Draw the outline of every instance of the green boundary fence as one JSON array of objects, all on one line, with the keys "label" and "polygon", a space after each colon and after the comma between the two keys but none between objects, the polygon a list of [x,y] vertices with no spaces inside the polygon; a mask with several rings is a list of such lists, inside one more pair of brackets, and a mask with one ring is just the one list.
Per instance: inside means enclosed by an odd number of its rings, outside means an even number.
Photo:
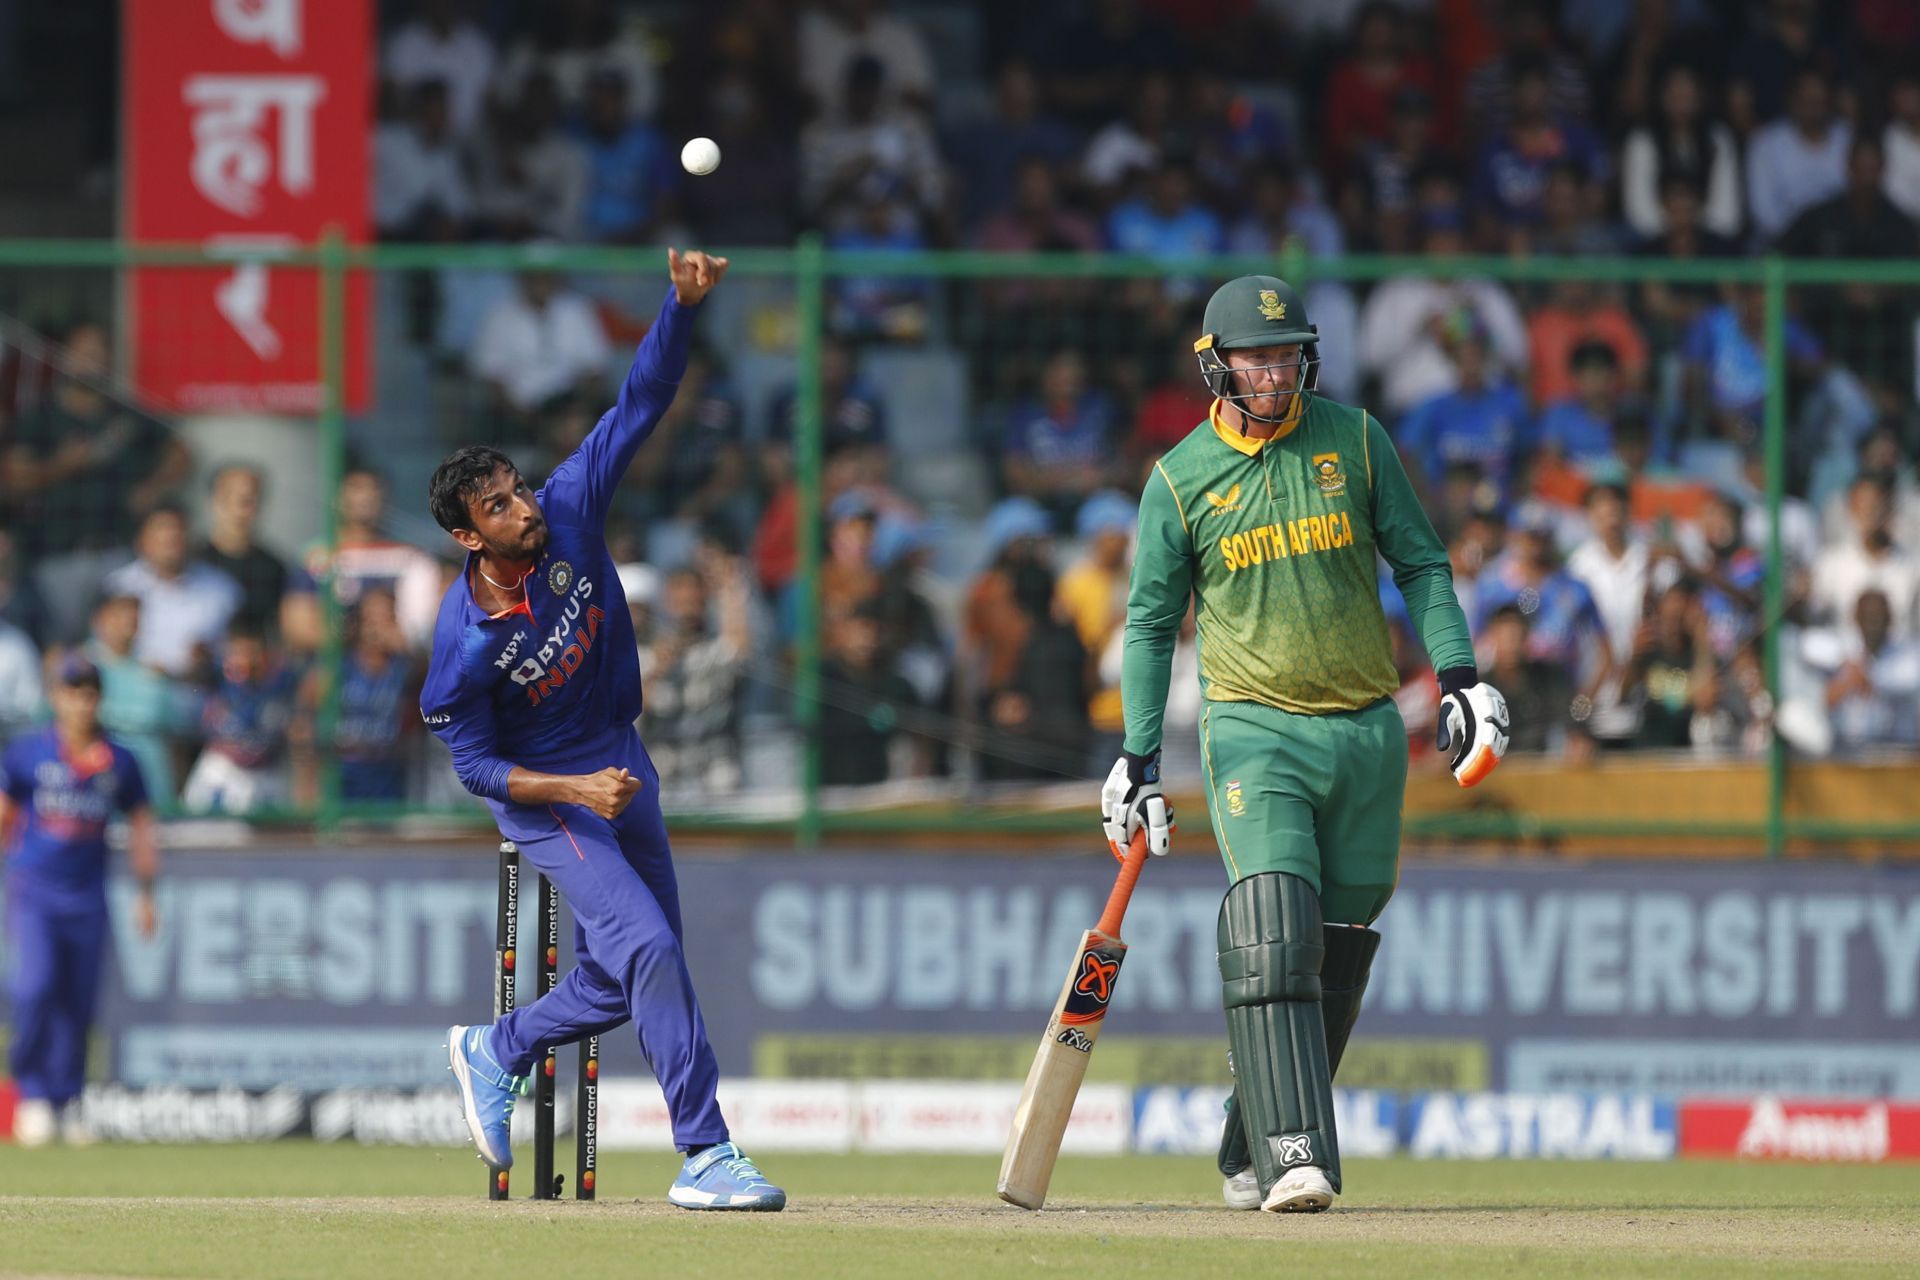
[{"label": "green boundary fence", "polygon": [[[729,252],[732,275],[789,278],[795,285],[797,386],[795,435],[801,609],[796,657],[795,721],[803,734],[802,807],[796,820],[758,821],[718,814],[676,814],[678,827],[740,830],[791,829],[804,847],[830,832],[935,833],[962,824],[970,831],[1041,834],[1085,829],[1085,813],[938,805],[894,811],[835,813],[821,809],[819,793],[820,622],[818,608],[823,428],[819,364],[828,282],[853,277],[1088,279],[1211,277],[1273,271],[1299,283],[1322,278],[1362,284],[1397,277],[1480,278],[1514,284],[1585,282],[1759,285],[1763,289],[1768,387],[1763,425],[1769,523],[1764,592],[1764,664],[1768,688],[1778,706],[1780,668],[1779,627],[1786,595],[1780,524],[1786,456],[1786,325],[1789,289],[1795,286],[1920,286],[1920,261],[1747,259],[1679,261],[1641,259],[1371,256],[1311,257],[1293,247],[1276,255],[1229,255],[1175,259],[1120,255],[836,251],[809,236],[792,248]],[[350,245],[332,237],[317,244],[270,249],[49,239],[0,241],[0,269],[262,265],[315,268],[320,272],[320,366],[326,387],[319,420],[324,495],[336,492],[347,456],[344,405],[346,281],[353,272],[436,269],[514,270],[535,267],[581,272],[648,274],[663,271],[660,248]],[[1788,817],[1786,751],[1776,736],[1769,752],[1765,811],[1748,821],[1697,823],[1611,819],[1532,819],[1516,814],[1438,814],[1409,818],[1409,835],[1459,839],[1700,838],[1747,841],[1778,856],[1790,841],[1920,841],[1920,823],[1866,823]],[[407,806],[341,804],[336,769],[325,752],[319,812],[269,816],[331,829],[348,820],[381,821],[420,812]],[[339,611],[331,593],[323,593],[327,611],[326,663],[336,673],[341,656]],[[336,516],[329,496],[323,534],[331,545]],[[329,698],[319,728],[323,743],[335,709]]]}]

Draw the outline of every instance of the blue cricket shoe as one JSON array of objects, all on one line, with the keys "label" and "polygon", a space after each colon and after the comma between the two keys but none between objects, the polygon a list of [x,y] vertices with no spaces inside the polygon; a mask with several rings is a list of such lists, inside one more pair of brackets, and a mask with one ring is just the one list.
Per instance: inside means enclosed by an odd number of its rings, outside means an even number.
[{"label": "blue cricket shoe", "polygon": [[669,1202],[688,1210],[779,1211],[786,1206],[786,1192],[767,1181],[750,1159],[731,1141],[712,1146],[688,1158],[668,1193]]},{"label": "blue cricket shoe", "polygon": [[491,1052],[492,1026],[450,1026],[448,1034],[449,1064],[459,1090],[464,1116],[479,1157],[496,1170],[510,1169],[513,1161],[509,1126],[517,1095],[524,1089],[524,1082],[507,1073]]}]

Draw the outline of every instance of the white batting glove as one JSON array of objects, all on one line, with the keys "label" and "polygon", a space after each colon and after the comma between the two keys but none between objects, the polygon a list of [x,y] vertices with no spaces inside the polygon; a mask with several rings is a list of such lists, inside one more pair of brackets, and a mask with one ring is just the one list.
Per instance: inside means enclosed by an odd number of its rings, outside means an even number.
[{"label": "white batting glove", "polygon": [[1437,733],[1437,749],[1445,756],[1460,787],[1472,787],[1487,778],[1503,758],[1509,745],[1509,711],[1504,697],[1490,685],[1476,681],[1447,689],[1452,672],[1441,674],[1444,693],[1440,706]]},{"label": "white batting glove", "polygon": [[1148,755],[1122,754],[1113,767],[1102,789],[1101,804],[1104,831],[1115,857],[1122,857],[1136,832],[1146,829],[1149,852],[1157,856],[1167,854],[1174,826],[1172,808],[1161,791],[1160,754],[1157,750]]}]

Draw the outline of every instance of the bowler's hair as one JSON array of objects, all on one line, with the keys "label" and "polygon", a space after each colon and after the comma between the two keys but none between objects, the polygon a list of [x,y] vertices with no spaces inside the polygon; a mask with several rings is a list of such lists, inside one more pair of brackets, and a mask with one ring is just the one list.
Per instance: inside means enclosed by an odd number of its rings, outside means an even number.
[{"label": "bowler's hair", "polygon": [[430,511],[437,523],[448,532],[472,528],[473,522],[467,503],[482,493],[488,480],[501,468],[518,472],[511,459],[497,449],[487,446],[471,446],[452,453],[437,467],[430,484]]}]

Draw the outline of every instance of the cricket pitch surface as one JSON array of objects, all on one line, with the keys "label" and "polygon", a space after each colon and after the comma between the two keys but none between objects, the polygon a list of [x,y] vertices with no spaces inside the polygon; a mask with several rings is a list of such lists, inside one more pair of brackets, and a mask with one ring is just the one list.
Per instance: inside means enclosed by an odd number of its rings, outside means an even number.
[{"label": "cricket pitch surface", "polygon": [[793,1199],[784,1214],[689,1214],[664,1203],[676,1157],[603,1153],[598,1202],[486,1202],[482,1167],[467,1152],[287,1142],[252,1146],[118,1146],[27,1152],[0,1146],[0,1276],[357,1277],[736,1274],[745,1277],[965,1277],[1105,1274],[1226,1276],[1268,1274],[1367,1276],[1885,1276],[1920,1274],[1920,1165],[1856,1167],[1698,1162],[1663,1164],[1561,1162],[1351,1161],[1345,1194],[1327,1214],[1280,1216],[1226,1209],[1210,1159],[1163,1157],[1063,1159],[1046,1210],[1029,1214],[994,1197],[996,1157],[757,1156]]}]

